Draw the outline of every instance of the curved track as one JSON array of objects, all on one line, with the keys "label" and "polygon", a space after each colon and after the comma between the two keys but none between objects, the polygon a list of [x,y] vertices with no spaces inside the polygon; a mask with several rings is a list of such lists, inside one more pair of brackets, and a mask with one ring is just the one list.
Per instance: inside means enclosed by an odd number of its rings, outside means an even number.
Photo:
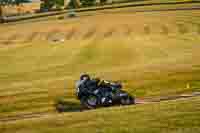
[{"label": "curved track", "polygon": [[[185,94],[173,96],[169,96],[158,98],[140,98],[136,99],[136,105],[145,104],[158,103],[164,101],[168,101],[175,100],[184,99],[200,96],[200,92],[194,92],[190,94]],[[40,118],[50,116],[48,115],[52,115],[55,113],[48,111],[43,111],[45,112],[30,113],[19,115],[4,117],[0,118],[0,123],[3,122],[13,122],[21,120],[30,119]],[[80,108],[75,110],[71,110],[68,112],[81,112]]]}]

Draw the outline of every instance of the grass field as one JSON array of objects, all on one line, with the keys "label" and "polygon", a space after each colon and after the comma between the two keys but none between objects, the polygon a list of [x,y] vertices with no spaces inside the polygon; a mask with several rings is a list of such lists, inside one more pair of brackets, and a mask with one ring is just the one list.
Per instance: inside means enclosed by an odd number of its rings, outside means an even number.
[{"label": "grass field", "polygon": [[[87,72],[92,75],[111,80],[120,80],[124,85],[124,89],[130,93],[138,97],[158,97],[200,91],[200,70],[199,53],[200,17],[199,10],[193,10],[189,11],[149,12],[138,13],[118,12],[117,13],[111,12],[101,13],[97,15],[90,15],[67,20],[53,20],[30,23],[7,25],[0,25],[1,38],[0,47],[0,117],[33,112],[54,111],[53,102],[59,97],[64,97],[70,105],[78,106],[79,102],[74,98],[74,83],[82,72]],[[36,132],[36,130],[43,132],[51,132],[60,131],[61,133],[69,129],[67,123],[79,123],[71,126],[76,126],[70,130],[76,132],[82,131],[86,133],[89,129],[94,130],[103,124],[104,120],[100,118],[109,119],[107,125],[103,126],[102,131],[115,132],[115,127],[122,126],[122,130],[118,132],[127,132],[131,126],[135,132],[144,132],[152,127],[151,132],[158,132],[159,129],[153,129],[153,127],[163,129],[163,133],[169,131],[182,133],[182,128],[187,124],[189,129],[183,129],[183,133],[187,133],[197,129],[199,132],[199,119],[194,117],[198,116],[199,110],[198,106],[199,102],[199,98],[195,98],[188,101],[173,102],[171,103],[165,103],[132,107],[125,107],[123,112],[122,108],[104,109],[90,112],[91,116],[86,115],[88,112],[78,113],[71,113],[58,117],[60,123],[54,123],[54,117],[50,120],[44,118],[41,125],[37,124],[37,120],[33,121],[33,127],[30,119],[29,124],[23,121],[16,125],[11,125],[3,124],[1,130],[4,131],[4,126],[6,126],[5,132],[11,132],[17,129],[21,133],[29,131]],[[138,113],[138,115],[130,115],[129,119],[123,117],[122,113],[126,115]],[[182,116],[188,113],[183,123],[181,122]],[[153,114],[157,114],[161,112],[160,119],[158,116],[154,118]],[[107,127],[114,122],[116,122],[112,128]],[[51,129],[46,127],[54,124],[56,124]],[[165,124],[167,118],[173,119]],[[88,119],[92,120],[85,124],[83,123]],[[93,116],[98,119],[93,121]],[[144,128],[141,124],[146,125]],[[173,113],[165,113],[170,111]],[[88,129],[80,130],[88,127]],[[138,126],[142,126],[140,130]],[[169,128],[166,127],[169,123]],[[53,128],[58,125],[58,128]],[[136,123],[133,122],[137,119]],[[146,122],[150,123],[149,126]]]},{"label": "grass field", "polygon": [[54,132],[64,133],[68,132],[73,133],[86,133],[90,132],[99,133],[133,133],[146,133],[147,131],[150,133],[164,133],[168,132],[175,133],[183,133],[200,132],[200,117],[198,117],[200,114],[200,105],[199,107],[200,99],[198,98],[191,98],[193,99],[174,101],[168,102],[164,102],[160,104],[156,104],[142,105],[126,107],[117,107],[104,109],[75,113],[69,113],[58,115],[51,116],[44,119],[36,119],[20,121],[15,123],[7,123],[1,125],[0,130],[3,133],[12,133],[10,132],[24,133],[28,132],[35,133],[56,133]]}]

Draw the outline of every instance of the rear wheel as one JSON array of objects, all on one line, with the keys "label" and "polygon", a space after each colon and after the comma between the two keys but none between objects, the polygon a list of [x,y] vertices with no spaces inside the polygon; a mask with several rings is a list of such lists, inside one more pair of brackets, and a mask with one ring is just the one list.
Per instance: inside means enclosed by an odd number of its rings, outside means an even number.
[{"label": "rear wheel", "polygon": [[81,98],[81,103],[83,107],[83,108],[92,109],[96,108],[97,106],[98,100],[96,96],[92,95],[89,95],[91,96]]}]

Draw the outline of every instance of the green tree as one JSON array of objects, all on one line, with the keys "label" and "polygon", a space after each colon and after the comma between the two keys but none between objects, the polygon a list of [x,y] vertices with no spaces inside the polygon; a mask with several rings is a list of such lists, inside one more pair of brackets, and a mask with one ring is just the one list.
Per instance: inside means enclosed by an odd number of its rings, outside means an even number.
[{"label": "green tree", "polygon": [[80,0],[70,0],[69,5],[68,3],[68,7],[71,9],[72,8],[78,8],[82,5],[81,4]]},{"label": "green tree", "polygon": [[81,0],[81,2],[82,6],[86,7],[95,5],[96,0]]}]

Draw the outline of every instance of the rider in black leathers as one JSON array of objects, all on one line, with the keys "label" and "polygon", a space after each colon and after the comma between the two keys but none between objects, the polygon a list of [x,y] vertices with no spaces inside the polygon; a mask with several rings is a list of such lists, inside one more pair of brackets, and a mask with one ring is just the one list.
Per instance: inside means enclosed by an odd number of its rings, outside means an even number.
[{"label": "rider in black leathers", "polygon": [[99,78],[91,79],[89,75],[87,74],[83,74],[80,76],[80,80],[78,82],[77,80],[76,87],[76,88],[80,89],[78,90],[80,93],[81,94],[85,94],[83,93],[90,91],[88,92],[94,93],[97,89],[98,91],[98,95],[97,95],[100,100],[101,98],[101,100],[104,104],[105,100],[109,100],[106,98],[108,93],[107,92],[106,90],[108,89],[103,87],[104,86],[99,86],[100,79]]},{"label": "rider in black leathers", "polygon": [[76,83],[76,88],[78,88],[80,92],[90,91],[91,92],[96,91],[94,90],[98,89],[98,84],[100,80],[96,78],[97,79],[91,79],[89,75],[87,74],[82,74],[80,77],[80,81],[79,79]]}]

